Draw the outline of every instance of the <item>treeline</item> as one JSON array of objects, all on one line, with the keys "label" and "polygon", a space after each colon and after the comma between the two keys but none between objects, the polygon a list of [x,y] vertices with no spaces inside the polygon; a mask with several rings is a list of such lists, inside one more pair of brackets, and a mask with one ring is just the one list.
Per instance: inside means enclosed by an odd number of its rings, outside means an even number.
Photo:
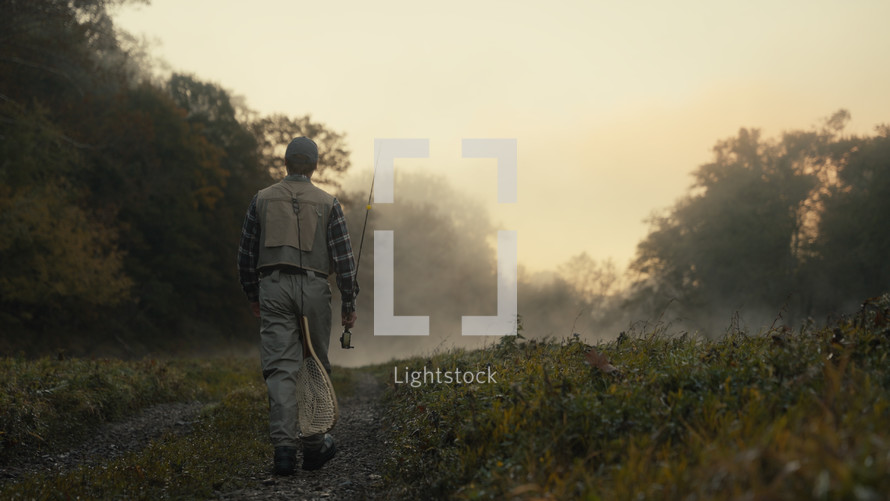
[{"label": "treeline", "polygon": [[860,137],[843,133],[850,114],[841,109],[812,131],[789,131],[774,139],[761,138],[758,130],[741,129],[737,136],[716,143],[712,161],[693,171],[694,182],[688,194],[667,210],[651,219],[650,233],[638,246],[636,257],[630,267],[631,285],[620,300],[619,311],[661,315],[695,328],[729,327],[734,318],[753,327],[773,324],[793,326],[810,318],[817,322],[855,311],[865,299],[890,291],[890,234],[886,220],[890,214],[890,126],[878,126],[873,136]]},{"label": "treeline", "polygon": [[[612,338],[636,322],[657,321],[715,337],[730,329],[793,328],[812,319],[817,325],[856,311],[865,300],[890,291],[890,236],[887,220],[890,210],[890,125],[877,126],[873,135],[861,136],[844,133],[850,114],[841,109],[810,130],[788,131],[775,138],[763,138],[757,129],[741,129],[736,136],[715,143],[712,160],[692,172],[693,184],[679,201],[651,217],[649,234],[638,244],[636,254],[625,270],[610,260],[598,261],[583,252],[550,272],[533,276],[520,272],[519,311],[527,331],[539,335],[568,336],[575,332],[595,338]],[[415,209],[405,216],[390,215],[387,223],[417,219],[408,231],[397,232],[396,257],[400,235],[420,235],[433,229],[443,237],[426,236],[434,245],[412,242],[423,251],[424,261],[437,260],[429,273],[443,276],[423,280],[467,303],[461,310],[481,309],[470,314],[490,314],[494,309],[494,256],[472,246],[473,240],[495,233],[494,225],[463,202],[459,208],[431,208],[432,214],[451,212],[444,220]],[[452,200],[439,186],[425,199]],[[424,192],[416,186],[398,193]],[[468,273],[436,273],[441,270],[463,270]],[[410,276],[421,277],[425,271],[417,269]],[[425,291],[419,290],[410,297],[420,298]]]},{"label": "treeline", "polygon": [[123,2],[102,0],[50,0],[38,2],[13,0],[0,3],[0,320],[0,353],[40,353],[61,348],[74,353],[109,352],[142,356],[148,350],[216,346],[253,331],[236,275],[235,258],[240,228],[248,202],[256,190],[281,175],[283,146],[295,135],[312,135],[319,142],[322,158],[321,177],[331,182],[350,165],[342,136],[307,117],[258,116],[218,85],[180,74],[158,79],[133,39],[115,29],[107,9]]}]

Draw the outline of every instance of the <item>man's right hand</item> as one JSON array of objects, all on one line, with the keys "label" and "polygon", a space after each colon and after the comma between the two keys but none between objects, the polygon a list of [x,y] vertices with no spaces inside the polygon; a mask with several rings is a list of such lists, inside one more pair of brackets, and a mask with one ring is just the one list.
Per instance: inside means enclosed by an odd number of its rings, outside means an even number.
[{"label": "man's right hand", "polygon": [[346,328],[349,329],[353,328],[357,319],[357,315],[355,311],[350,312],[352,313],[342,315],[342,320],[341,324]]},{"label": "man's right hand", "polygon": [[252,302],[250,303],[251,311],[256,318],[260,318],[260,307],[259,302]]}]

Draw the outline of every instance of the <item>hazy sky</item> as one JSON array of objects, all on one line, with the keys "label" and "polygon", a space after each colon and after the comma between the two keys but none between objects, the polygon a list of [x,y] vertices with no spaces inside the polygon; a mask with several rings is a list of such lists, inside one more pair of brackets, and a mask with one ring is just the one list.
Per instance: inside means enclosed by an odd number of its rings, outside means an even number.
[{"label": "hazy sky", "polygon": [[[850,132],[871,133],[876,124],[890,122],[890,1],[644,1],[527,2],[451,0],[447,2],[390,1],[304,2],[289,0],[153,0],[150,6],[121,8],[115,18],[120,27],[153,43],[153,53],[173,68],[222,85],[263,114],[308,115],[347,135],[356,171],[372,169],[374,138],[430,138],[430,159],[397,161],[396,170],[427,170],[445,174],[462,190],[485,201],[502,228],[518,230],[519,261],[533,271],[552,268],[581,251],[625,265],[648,230],[644,218],[672,204],[690,186],[689,172],[708,160],[715,141],[735,135],[740,127],[758,127],[769,137],[789,129],[808,128],[841,107],[852,112]],[[517,138],[519,153],[518,204],[498,206],[495,161],[461,159],[461,138]]]}]

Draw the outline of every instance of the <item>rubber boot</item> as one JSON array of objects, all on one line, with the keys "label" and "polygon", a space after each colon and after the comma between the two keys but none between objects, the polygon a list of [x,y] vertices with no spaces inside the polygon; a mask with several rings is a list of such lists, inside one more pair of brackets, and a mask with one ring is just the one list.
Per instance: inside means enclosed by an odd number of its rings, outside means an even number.
[{"label": "rubber boot", "polygon": [[302,470],[315,470],[319,469],[328,461],[333,458],[336,452],[336,446],[333,439],[330,435],[326,434],[323,440],[322,447],[317,450],[303,450],[303,461]]},{"label": "rubber boot", "polygon": [[296,458],[297,448],[293,446],[276,446],[274,454],[274,474],[284,476],[291,475],[295,472],[296,464]]}]

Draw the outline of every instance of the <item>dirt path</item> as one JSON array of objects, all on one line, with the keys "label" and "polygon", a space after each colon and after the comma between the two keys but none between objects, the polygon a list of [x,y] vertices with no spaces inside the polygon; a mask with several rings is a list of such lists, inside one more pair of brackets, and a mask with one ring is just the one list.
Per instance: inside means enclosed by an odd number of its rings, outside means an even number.
[{"label": "dirt path", "polygon": [[355,389],[352,395],[340,398],[340,418],[332,433],[336,441],[338,450],[336,456],[321,469],[316,471],[304,471],[298,468],[296,474],[291,477],[271,476],[271,456],[267,464],[259,465],[248,481],[251,485],[246,488],[220,495],[218,499],[233,500],[311,500],[318,499],[341,500],[362,500],[382,497],[382,467],[387,451],[379,434],[382,416],[380,405],[383,385],[369,373],[357,372],[356,376]]},{"label": "dirt path", "polygon": [[[387,451],[379,435],[382,414],[380,401],[384,385],[367,372],[355,372],[353,394],[339,398],[340,418],[332,434],[337,442],[338,454],[320,470],[308,472],[298,469],[293,477],[278,477],[271,474],[271,457],[256,466],[248,478],[241,479],[248,487],[236,491],[218,494],[218,499],[258,500],[299,499],[362,500],[383,497],[381,470]],[[203,406],[201,402],[157,404],[124,421],[105,424],[87,441],[55,453],[40,453],[29,456],[24,455],[0,467],[0,486],[17,480],[31,473],[64,473],[82,465],[95,465],[144,448],[153,440],[167,433],[186,434],[191,432],[192,425],[198,418]]]},{"label": "dirt path", "polygon": [[17,479],[28,474],[51,471],[61,473],[83,465],[95,465],[144,448],[151,440],[171,431],[178,434],[190,432],[192,423],[196,420],[203,405],[199,402],[159,404],[148,408],[136,415],[119,422],[105,424],[88,440],[61,452],[46,452],[17,458],[6,465],[0,466],[0,484]]}]

